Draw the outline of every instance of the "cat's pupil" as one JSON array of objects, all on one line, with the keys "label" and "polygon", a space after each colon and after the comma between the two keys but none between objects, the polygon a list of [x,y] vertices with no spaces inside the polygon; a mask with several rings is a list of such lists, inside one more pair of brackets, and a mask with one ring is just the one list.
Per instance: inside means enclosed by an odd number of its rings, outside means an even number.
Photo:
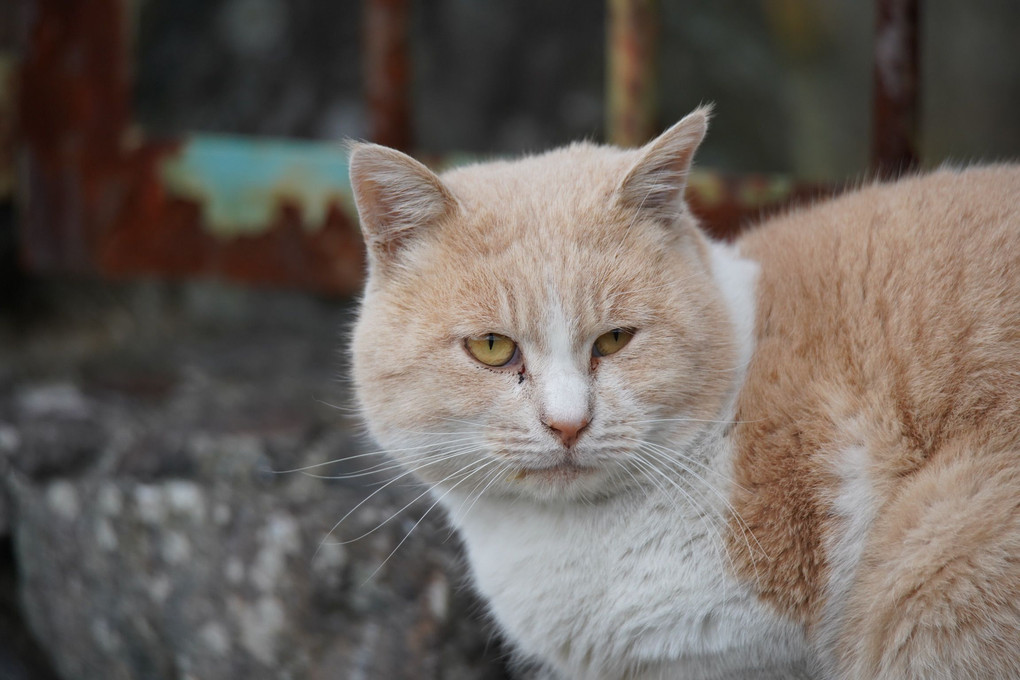
[{"label": "cat's pupil", "polygon": [[492,351],[492,350],[494,346],[495,338],[494,334],[489,333],[487,336],[489,350]]},{"label": "cat's pupil", "polygon": [[614,342],[618,342],[619,341],[620,331],[619,329],[615,329],[612,331]]}]

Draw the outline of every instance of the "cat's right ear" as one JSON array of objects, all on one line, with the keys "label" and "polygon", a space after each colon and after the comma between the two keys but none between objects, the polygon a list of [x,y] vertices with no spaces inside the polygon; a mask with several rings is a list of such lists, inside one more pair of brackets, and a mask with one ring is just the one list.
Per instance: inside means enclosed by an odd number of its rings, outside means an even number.
[{"label": "cat's right ear", "polygon": [[351,184],[370,258],[374,263],[384,266],[391,264],[399,255],[399,251],[417,235],[457,210],[457,202],[436,174],[414,159],[396,150],[370,143],[352,143],[350,147],[349,166]]}]

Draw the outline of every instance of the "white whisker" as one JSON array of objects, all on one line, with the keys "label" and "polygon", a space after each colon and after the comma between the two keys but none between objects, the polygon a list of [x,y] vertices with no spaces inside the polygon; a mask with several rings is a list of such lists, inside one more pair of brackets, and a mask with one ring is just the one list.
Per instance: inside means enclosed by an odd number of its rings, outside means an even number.
[{"label": "white whisker", "polygon": [[[750,493],[748,489],[736,483],[730,475],[722,471],[718,470],[703,462],[686,455],[679,451],[641,439],[637,439],[628,437],[622,437],[624,440],[632,442],[642,446],[656,446],[668,455],[671,462],[680,464],[680,460],[673,459],[674,456],[686,463],[697,466],[710,473],[718,477],[727,484],[730,484],[743,491]],[[700,479],[703,479],[693,471],[685,467],[683,469],[696,476]],[[708,480],[704,480],[705,485],[709,485]],[[640,422],[657,422],[655,421],[637,421]]]},{"label": "white whisker", "polygon": [[[399,462],[392,459],[388,459],[375,465],[362,469],[357,472],[332,475],[313,474],[303,470],[299,471],[304,475],[315,479],[336,480],[351,479],[374,475],[397,469],[407,469],[408,467],[405,463]],[[416,470],[428,465],[461,455],[463,451],[473,449],[478,446],[477,441],[447,449],[440,449],[416,460]]]},{"label": "white whisker", "polygon": [[370,535],[384,526],[391,520],[398,516],[409,508],[422,498],[430,493],[437,487],[452,479],[464,474],[465,468],[478,464],[475,462],[463,467],[436,483],[427,486],[426,490],[422,492],[373,528],[357,537],[341,541],[329,542],[333,545],[345,545],[353,543],[363,539]]},{"label": "white whisker", "polygon": [[[721,518],[715,512],[709,511],[700,503],[671,476],[666,474],[652,463],[642,456],[636,456],[671,485],[685,497],[694,509],[702,511],[702,516],[708,521],[706,528],[716,537],[722,553],[730,564],[731,568],[736,569],[731,557],[726,549],[720,526],[724,532],[726,527]],[[641,450],[652,455],[653,452],[645,447]]]},{"label": "white whisker", "polygon": [[746,420],[725,420],[703,419],[684,417],[678,417],[676,418],[666,418],[628,421],[628,424],[640,424],[670,422],[692,422],[722,424],[742,424],[762,422],[766,419]]},{"label": "white whisker", "polygon": [[[411,452],[424,449],[433,448],[436,444],[429,443],[416,446],[403,448],[372,451],[312,464],[296,468],[284,470],[275,470],[269,469],[268,472],[280,475],[298,473],[317,468],[372,456],[377,456],[398,453]],[[473,434],[462,437],[463,438],[444,441],[444,444],[453,443],[460,441],[468,441],[474,438]]]},{"label": "white whisker", "polygon": [[[723,493],[706,479],[698,474],[676,457],[683,455],[662,446],[651,442],[644,442],[643,450],[661,462],[678,467],[681,470],[695,477],[701,484],[705,488],[721,501],[730,514],[734,517],[741,531],[741,535],[752,561],[756,576],[758,578],[756,565],[755,552],[748,540],[748,535],[768,561],[772,559],[755,536],[747,524]],[[698,462],[686,456],[682,456],[683,460]]]},{"label": "white whisker", "polygon": [[[355,512],[380,492],[398,481],[411,475],[425,467],[440,461],[432,461],[416,468],[407,469],[403,472],[387,482],[374,491],[352,508],[332,526],[320,542],[313,556],[317,555],[319,551],[327,542],[327,538],[345,521]],[[463,455],[471,451],[467,450],[457,455]]]},{"label": "white whisker", "polygon": [[[458,486],[469,478],[474,474],[495,462],[495,460],[488,461],[480,461],[460,480],[454,484],[435,500],[423,514],[412,526],[404,536],[382,562],[368,577],[364,583],[372,580],[375,576],[404,543],[435,507],[451,492]],[[448,477],[444,482],[451,478]]]},{"label": "white whisker", "polygon": [[332,408],[332,409],[353,415],[358,415],[362,412],[358,407],[338,405],[321,399],[315,399],[316,402],[322,405]]},{"label": "white whisker", "polygon": [[[463,509],[463,502],[461,509],[464,512],[461,512],[462,516],[466,516],[471,510],[485,492],[491,487],[494,482],[511,470],[515,466],[511,463],[507,462],[497,467],[494,473],[489,481],[481,491],[476,495],[474,499],[466,509]],[[467,497],[470,498],[470,493]]]}]

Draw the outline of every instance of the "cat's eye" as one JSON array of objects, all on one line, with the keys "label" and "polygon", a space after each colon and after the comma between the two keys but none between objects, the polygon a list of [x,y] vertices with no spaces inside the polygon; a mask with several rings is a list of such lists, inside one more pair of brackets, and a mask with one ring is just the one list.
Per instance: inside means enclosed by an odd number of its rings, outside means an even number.
[{"label": "cat's eye", "polygon": [[633,331],[618,328],[610,331],[599,336],[595,341],[592,348],[592,355],[595,357],[609,356],[617,352],[627,345],[633,336]]},{"label": "cat's eye", "polygon": [[489,333],[478,337],[470,337],[465,340],[465,347],[472,356],[483,364],[494,367],[506,366],[515,356],[517,347],[513,340],[505,336],[493,333]]}]

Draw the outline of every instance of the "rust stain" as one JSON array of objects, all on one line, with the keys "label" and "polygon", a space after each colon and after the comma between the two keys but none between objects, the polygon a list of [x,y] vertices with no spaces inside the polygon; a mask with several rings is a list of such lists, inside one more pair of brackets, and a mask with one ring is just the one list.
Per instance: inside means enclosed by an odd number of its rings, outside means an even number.
[{"label": "rust stain", "polygon": [[272,226],[255,236],[220,239],[205,230],[200,203],[168,193],[159,168],[167,157],[180,151],[181,141],[148,141],[133,125],[126,0],[33,0],[26,48],[18,80],[20,132],[26,169],[21,225],[24,263],[39,271],[68,271],[118,277],[151,274],[175,276],[216,276],[249,283],[297,286],[337,294],[351,294],[360,287],[364,253],[357,230],[338,205],[330,206],[322,223],[312,230],[302,223],[301,206],[281,198]]},{"label": "rust stain", "polygon": [[148,230],[117,229],[108,240],[103,253],[103,270],[113,276],[130,276],[158,272],[192,276],[217,275],[245,283],[301,288],[345,295],[355,293],[360,287],[363,275],[363,256],[360,238],[341,208],[335,204],[330,206],[323,225],[311,233],[304,228],[300,204],[279,201],[277,214],[268,230],[258,235],[219,239],[201,229],[201,204],[182,198],[159,198],[153,204],[140,208],[160,215]]}]

